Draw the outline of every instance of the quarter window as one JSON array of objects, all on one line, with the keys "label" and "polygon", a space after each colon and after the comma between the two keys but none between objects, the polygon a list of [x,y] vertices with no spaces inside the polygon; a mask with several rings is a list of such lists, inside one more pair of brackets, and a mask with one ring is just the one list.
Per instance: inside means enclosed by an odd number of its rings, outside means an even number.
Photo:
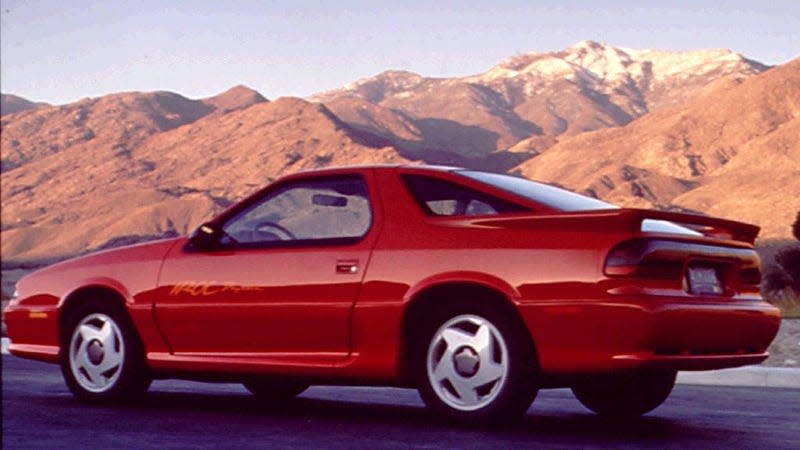
[{"label": "quarter window", "polygon": [[296,182],[278,189],[236,216],[224,225],[225,239],[232,244],[253,244],[283,241],[352,240],[363,237],[370,228],[371,214],[366,183],[359,177],[348,177]]}]

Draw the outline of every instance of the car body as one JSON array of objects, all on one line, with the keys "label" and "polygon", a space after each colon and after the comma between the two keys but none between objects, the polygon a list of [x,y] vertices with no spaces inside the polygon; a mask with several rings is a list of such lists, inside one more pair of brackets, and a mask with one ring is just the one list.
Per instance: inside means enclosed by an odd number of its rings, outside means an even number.
[{"label": "car body", "polygon": [[679,370],[708,370],[763,362],[780,323],[779,311],[759,297],[759,259],[752,246],[759,228],[738,222],[688,214],[621,208],[557,188],[514,177],[447,167],[403,165],[330,168],[293,174],[280,179],[223,212],[188,236],[99,252],[50,266],[23,278],[5,314],[13,355],[61,364],[67,385],[83,400],[118,400],[138,396],[153,378],[179,378],[241,382],[268,402],[295,395],[311,384],[367,384],[417,387],[428,405],[446,417],[467,422],[493,420],[525,411],[540,388],[571,387],[581,402],[599,414],[642,415],[666,400]]}]

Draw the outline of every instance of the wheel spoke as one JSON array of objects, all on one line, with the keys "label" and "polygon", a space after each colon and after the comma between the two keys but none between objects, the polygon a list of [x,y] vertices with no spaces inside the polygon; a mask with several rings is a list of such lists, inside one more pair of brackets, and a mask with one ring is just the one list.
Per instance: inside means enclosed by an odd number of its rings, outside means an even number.
[{"label": "wheel spoke", "polygon": [[112,345],[117,336],[116,337],[115,328],[111,321],[105,321],[102,326],[97,333],[97,339],[102,342],[104,346],[108,346]]},{"label": "wheel spoke", "polygon": [[83,369],[86,367],[91,365],[88,359],[88,355],[84,352],[76,353],[72,358],[72,364],[75,368],[79,369]]},{"label": "wheel spoke", "polygon": [[79,333],[84,342],[88,342],[94,339],[101,340],[101,336],[98,329],[92,325],[87,323],[80,326]]},{"label": "wheel spoke", "polygon": [[453,387],[456,391],[461,402],[462,402],[466,405],[473,405],[477,404],[479,400],[476,390],[476,386],[472,380],[467,380],[460,377],[453,377],[449,380]]},{"label": "wheel spoke", "polygon": [[102,373],[105,373],[111,369],[116,368],[120,366],[122,362],[122,353],[118,351],[115,347],[111,346],[105,348],[105,352],[103,361],[97,366],[99,371]]},{"label": "wheel spoke", "polygon": [[491,360],[486,360],[481,357],[481,365],[478,371],[471,380],[474,380],[476,386],[480,386],[485,385],[491,382],[495,382],[502,378],[505,374],[505,367],[501,364],[499,364]]},{"label": "wheel spoke", "polygon": [[440,360],[436,364],[434,371],[434,377],[437,381],[441,381],[445,379],[449,379],[455,375],[455,369],[453,365],[452,351],[449,347],[445,352]]},{"label": "wheel spoke", "polygon": [[89,340],[83,339],[77,349],[74,350],[74,354],[72,356],[73,364],[77,364],[79,367],[83,367],[87,366],[91,364],[89,360],[88,350]]},{"label": "wheel spoke", "polygon": [[99,366],[95,366],[90,364],[87,364],[82,367],[89,381],[97,388],[102,387],[106,384],[107,380],[103,373],[99,370]]},{"label": "wheel spoke", "polygon": [[480,326],[475,335],[470,338],[469,345],[480,354],[482,359],[487,352],[491,352],[492,335],[491,330],[487,324],[483,323]]},{"label": "wheel spoke", "polygon": [[462,345],[469,345],[474,341],[475,337],[460,329],[451,327],[443,331],[441,337],[447,344],[449,349],[461,346]]}]

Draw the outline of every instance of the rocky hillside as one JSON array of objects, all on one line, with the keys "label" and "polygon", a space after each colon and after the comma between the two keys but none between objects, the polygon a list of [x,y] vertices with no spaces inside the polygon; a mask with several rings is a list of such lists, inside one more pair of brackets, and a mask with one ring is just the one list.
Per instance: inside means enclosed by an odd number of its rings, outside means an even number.
[{"label": "rocky hillside", "polygon": [[[482,74],[459,78],[428,78],[410,72],[390,71],[351,84],[341,89],[317,95],[313,99],[324,103],[335,113],[351,124],[391,138],[397,147],[425,159],[440,158],[481,158],[497,151],[505,154],[492,157],[492,169],[501,170],[552,145],[558,136],[564,137],[602,128],[625,125],[645,114],[672,106],[729,80],[740,80],[764,71],[767,67],[728,50],[713,50],[689,52],[642,51],[618,48],[590,41],[585,41],[560,52],[520,54],[506,60]],[[517,156],[508,155],[508,148]]]},{"label": "rocky hillside", "polygon": [[752,78],[716,83],[716,88],[674,107],[649,114],[626,126],[585,133],[562,141],[514,169],[524,176],[556,183],[621,204],[637,206],[686,209],[761,224],[764,237],[788,236],[793,218],[800,208],[800,58]]},{"label": "rocky hillside", "polygon": [[620,204],[697,211],[761,224],[766,238],[788,236],[791,217],[800,207],[800,174],[798,145],[800,133],[800,65],[797,61],[770,69],[728,51],[679,52],[634,51],[586,41],[559,53],[517,55],[482,74],[456,79],[432,79],[405,72],[388,72],[306,100],[288,97],[270,101],[242,85],[214,97],[192,100],[172,92],[120,93],[58,106],[46,105],[2,116],[0,155],[2,261],[5,268],[41,263],[125,243],[185,233],[227,205],[284,173],[331,165],[423,161],[513,172],[570,187]]},{"label": "rocky hillside", "polygon": [[322,105],[291,98],[268,102],[254,92],[241,88],[209,99],[190,100],[173,93],[127,93],[20,113],[3,118],[2,229],[2,251],[4,267],[47,261],[101,248],[187,232],[222,208],[282,174],[302,169],[337,164],[407,161],[379,138],[348,127]]}]

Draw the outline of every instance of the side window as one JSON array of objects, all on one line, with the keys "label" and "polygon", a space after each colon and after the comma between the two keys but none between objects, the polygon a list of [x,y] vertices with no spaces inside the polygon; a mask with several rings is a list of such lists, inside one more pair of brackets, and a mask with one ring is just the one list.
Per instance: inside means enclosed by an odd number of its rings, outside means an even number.
[{"label": "side window", "polygon": [[371,225],[371,213],[365,181],[359,177],[343,177],[291,183],[271,193],[228,221],[223,227],[227,240],[231,243],[252,244],[279,241],[300,241],[361,238],[366,234]]},{"label": "side window", "polygon": [[416,175],[404,175],[403,179],[409,191],[426,214],[434,216],[467,216],[490,215],[508,212],[516,212],[525,211],[525,208],[460,185],[431,177]]}]

